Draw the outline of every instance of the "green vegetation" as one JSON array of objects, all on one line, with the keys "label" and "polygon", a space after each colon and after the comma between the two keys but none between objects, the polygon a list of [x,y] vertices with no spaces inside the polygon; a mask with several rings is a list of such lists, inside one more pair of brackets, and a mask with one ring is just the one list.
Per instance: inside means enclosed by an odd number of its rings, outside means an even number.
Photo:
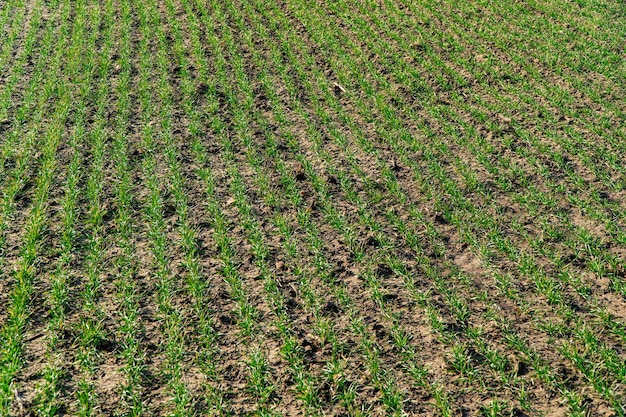
[{"label": "green vegetation", "polygon": [[487,415],[626,415],[626,81],[626,15],[620,1],[524,1],[190,0],[5,0],[0,9],[0,416],[114,415],[323,416]]}]

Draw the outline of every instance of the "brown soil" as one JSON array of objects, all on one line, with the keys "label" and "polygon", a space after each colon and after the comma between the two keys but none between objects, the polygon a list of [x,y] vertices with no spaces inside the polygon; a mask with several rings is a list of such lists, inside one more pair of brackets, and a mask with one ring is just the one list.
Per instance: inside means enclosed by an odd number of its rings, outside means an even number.
[{"label": "brown soil", "polygon": [[[587,415],[623,414],[626,312],[624,231],[626,214],[623,172],[611,172],[605,159],[624,155],[620,136],[602,141],[615,127],[593,124],[607,109],[624,110],[617,94],[588,97],[610,84],[609,75],[559,71],[528,52],[531,68],[545,77],[537,80],[502,48],[489,48],[489,56],[503,73],[477,76],[486,59],[472,43],[452,32],[450,4],[419,11],[415,0],[388,4],[330,4],[314,0],[237,1],[227,2],[159,0],[132,3],[130,118],[125,132],[118,132],[122,2],[113,1],[114,42],[108,75],[110,108],[105,111],[106,153],[101,195],[103,245],[94,307],[85,300],[89,239],[94,230],[88,222],[87,188],[93,155],[89,142],[79,146],[82,158],[76,241],[68,271],[68,306],[62,327],[50,330],[52,284],[60,264],[63,201],[76,119],[70,116],[65,124],[46,210],[45,231],[39,242],[27,324],[22,333],[21,368],[11,383],[10,415],[37,415],[50,366],[61,371],[55,394],[61,416],[79,414],[78,388],[86,381],[93,387],[93,412],[98,415],[127,415],[132,401],[126,394],[131,358],[124,357],[126,306],[121,290],[119,261],[124,251],[117,222],[115,137],[125,134],[131,171],[132,263],[141,365],[140,380],[132,387],[147,415],[166,415],[175,412],[175,381],[187,392],[187,415],[392,415],[386,382],[401,396],[398,415],[443,415],[436,389],[444,391],[452,415],[487,415],[500,403],[499,415],[572,415],[568,397],[576,397]],[[20,259],[41,165],[37,149],[4,236],[0,282],[0,335],[4,335],[15,282],[13,273]],[[169,298],[163,303],[157,254],[147,209],[153,196],[147,186],[153,174],[157,179]],[[96,319],[104,329],[90,369],[81,365],[83,319]],[[154,62],[148,62],[151,114],[148,121],[141,103],[141,44],[145,41]],[[172,135],[188,217],[179,217],[166,132]],[[237,293],[228,274],[231,266],[255,315],[253,331],[245,333]],[[0,142],[14,129],[44,133],[53,115],[54,103],[47,103],[40,127],[31,118],[0,131]],[[140,16],[152,3],[165,39],[143,37]],[[591,111],[571,118],[571,106],[557,107],[549,85],[556,85]],[[255,392],[251,362],[257,352],[266,363],[263,385],[273,387],[267,399]],[[189,258],[195,255],[204,287],[200,308],[192,290]],[[515,81],[502,76],[510,69],[532,86],[523,93],[534,101],[515,101]],[[201,333],[201,314],[207,313],[215,337],[209,350]],[[441,60],[442,74],[433,74],[427,63],[417,58],[428,50]],[[87,134],[96,130],[94,93],[84,97],[88,109]],[[16,115],[31,69],[25,71],[9,114]],[[308,404],[297,381],[304,375],[312,381],[314,401]],[[233,265],[224,265],[225,247],[216,222],[223,220]],[[267,272],[256,254],[255,238],[265,243]],[[183,225],[195,233],[193,255],[185,245]],[[416,95],[411,77],[422,77],[428,90]],[[212,217],[207,192],[212,192],[222,219]],[[282,317],[272,300],[273,284],[285,307]],[[537,10],[537,18],[558,26],[566,23]],[[159,79],[159,56],[167,60],[168,79]],[[297,344],[297,361],[285,354],[290,338]],[[211,171],[215,187],[209,191],[200,171]],[[515,27],[486,11],[490,24]],[[147,126],[153,131],[154,151],[145,147]],[[353,404],[341,400],[348,386],[355,388]],[[577,20],[589,34],[593,26],[582,14]],[[423,33],[433,35],[414,44],[407,41]],[[154,158],[154,174],[144,169],[148,158]],[[196,139],[207,154],[198,162]],[[423,380],[410,370],[414,364],[425,372]],[[593,164],[576,147],[588,146]],[[582,92],[573,83],[593,79]],[[250,203],[250,214],[240,207],[241,197]],[[9,176],[15,167],[8,162],[2,175]],[[54,11],[45,11],[45,19],[57,18]],[[370,30],[381,34],[374,39],[364,35]],[[202,79],[201,57],[209,79]],[[403,349],[397,335],[408,335]],[[236,191],[240,178],[244,197]],[[253,233],[248,217],[259,227]],[[448,41],[461,43],[458,52]],[[321,334],[326,324],[332,336]],[[172,97],[163,97],[163,84]]]}]

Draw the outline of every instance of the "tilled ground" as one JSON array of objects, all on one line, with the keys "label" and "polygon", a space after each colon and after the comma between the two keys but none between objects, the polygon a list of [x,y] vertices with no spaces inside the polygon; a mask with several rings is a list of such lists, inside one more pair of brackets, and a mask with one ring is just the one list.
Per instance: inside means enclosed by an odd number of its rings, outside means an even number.
[{"label": "tilled ground", "polygon": [[0,415],[372,415],[624,415],[626,372],[626,169],[624,15],[620,2],[484,2],[260,0],[6,0],[0,4],[0,265]]}]

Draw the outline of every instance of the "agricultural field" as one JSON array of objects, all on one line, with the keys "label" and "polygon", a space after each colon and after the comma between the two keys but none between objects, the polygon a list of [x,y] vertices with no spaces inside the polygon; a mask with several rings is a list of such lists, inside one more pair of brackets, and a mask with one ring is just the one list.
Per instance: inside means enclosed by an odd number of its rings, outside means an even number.
[{"label": "agricultural field", "polygon": [[0,416],[625,416],[626,409],[626,7],[622,0],[0,0]]}]

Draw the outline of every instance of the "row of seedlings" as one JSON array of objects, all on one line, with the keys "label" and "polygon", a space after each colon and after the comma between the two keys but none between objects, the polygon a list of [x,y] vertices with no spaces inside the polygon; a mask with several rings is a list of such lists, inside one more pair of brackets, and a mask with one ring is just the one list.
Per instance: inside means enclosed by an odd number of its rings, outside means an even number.
[{"label": "row of seedlings", "polygon": [[[220,145],[220,165],[225,166],[229,179],[224,178],[229,184],[228,190],[232,196],[234,206],[238,211],[246,241],[249,243],[251,254],[258,269],[259,278],[263,280],[265,296],[264,300],[275,318],[270,327],[282,329],[281,335],[285,341],[288,336],[289,318],[286,314],[284,301],[276,280],[270,269],[268,257],[270,252],[247,196],[246,187],[237,168],[236,146],[229,137],[231,133],[226,126],[226,120],[215,114],[219,121],[213,121],[213,127],[219,139]],[[241,99],[242,90],[249,86],[243,68],[241,56],[234,51],[235,40],[228,24],[228,16],[219,4],[212,3],[209,8],[213,11],[213,16],[201,12],[200,18],[207,27],[207,35],[215,56],[215,79],[211,84],[209,97],[212,101],[210,108],[217,109],[219,105],[214,94],[217,89],[222,89],[225,93],[229,108],[229,115],[233,119],[235,127],[234,137],[245,139],[247,128],[247,114],[251,109],[251,101],[247,98]],[[256,403],[254,412],[260,415],[275,415],[281,413],[276,409],[277,387],[274,383],[275,376],[268,355],[267,348],[271,342],[263,331],[263,340],[258,336],[250,341],[245,361],[247,366],[247,389],[253,396]],[[221,29],[221,41],[225,44],[225,48],[217,47],[220,40],[213,31],[216,27]],[[227,58],[231,60],[232,78],[228,77]],[[196,152],[207,152],[202,147],[197,147]],[[196,8],[202,10],[202,5],[195,3]],[[258,317],[258,321],[267,317]],[[211,17],[216,21],[210,22]]]},{"label": "row of seedlings", "polygon": [[[196,166],[194,173],[199,181],[204,187],[205,202],[209,212],[219,217],[211,219],[212,226],[216,228],[214,236],[222,243],[217,245],[221,248],[220,260],[227,265],[232,263],[226,239],[228,232],[223,214],[217,205],[216,184],[212,171],[204,139],[204,129],[206,125],[207,109],[209,114],[219,106],[210,92],[214,92],[216,79],[212,74],[206,50],[208,44],[212,45],[216,42],[203,42],[200,18],[195,15],[193,5],[187,1],[182,2],[185,14],[185,22],[188,26],[181,28],[174,16],[174,4],[168,0],[168,19],[171,23],[174,31],[176,62],[179,66],[181,75],[182,107],[189,121],[188,130],[192,157]],[[186,262],[190,275],[187,283],[194,300],[194,311],[198,318],[196,334],[199,336],[196,342],[202,349],[199,359],[200,368],[208,381],[204,389],[204,407],[220,415],[233,411],[226,397],[230,393],[223,389],[224,380],[218,359],[225,354],[218,345],[218,334],[208,292],[215,294],[217,290],[208,281],[199,258],[200,249],[197,245],[198,231],[188,225],[182,225],[181,234],[185,242]],[[252,307],[245,303],[245,292],[232,280],[233,288],[240,297],[237,301],[239,309],[239,317],[252,317]],[[189,55],[189,61],[185,58],[182,33],[189,33],[192,51]],[[182,187],[180,187],[178,200],[183,201]],[[219,119],[212,119],[211,123],[220,124]],[[214,38],[211,26],[206,26],[208,30]],[[242,323],[244,328],[248,328],[249,323]],[[205,95],[210,99],[205,102]],[[181,167],[175,168],[180,171]]]},{"label": "row of seedlings", "polygon": [[[65,50],[61,47],[48,63],[48,71],[44,78],[42,96],[56,103],[52,107],[45,129],[40,131],[45,117],[44,102],[41,106],[30,130],[27,134],[26,145],[34,146],[37,138],[44,138],[39,145],[41,150],[40,165],[36,176],[33,180],[34,186],[33,196],[21,235],[21,247],[19,257],[10,281],[12,285],[8,291],[7,316],[0,329],[0,415],[10,415],[19,404],[14,404],[17,390],[15,381],[23,367],[25,335],[28,328],[31,308],[30,304],[38,271],[37,262],[48,221],[49,211],[49,203],[48,199],[57,168],[57,153],[72,104],[72,98],[70,86],[61,70]],[[57,29],[61,45],[66,42],[70,35],[69,6],[65,3],[59,12],[60,20]],[[14,197],[28,180],[28,175],[20,178],[18,183],[12,183],[16,194],[7,194]],[[52,46],[52,32],[48,32],[48,37],[43,43],[42,51],[52,52],[52,48],[46,48],[47,40]],[[2,202],[12,213],[15,201],[6,199]],[[23,162],[27,168],[31,156]],[[28,97],[36,102],[36,95]],[[44,55],[39,59],[45,59],[50,55]],[[32,105],[31,101],[24,105]]]},{"label": "row of seedlings", "polygon": [[72,269],[78,255],[79,247],[76,242],[79,232],[81,183],[83,178],[83,163],[84,157],[82,149],[85,145],[88,113],[88,103],[94,74],[93,71],[84,71],[84,68],[92,68],[95,62],[93,49],[99,32],[93,29],[99,24],[99,19],[79,8],[85,4],[77,7],[77,16],[83,18],[88,15],[96,18],[90,21],[76,20],[75,39],[81,42],[72,47],[80,52],[85,59],[82,65],[75,65],[69,68],[70,72],[69,77],[74,80],[79,87],[78,92],[74,99],[75,108],[74,123],[69,133],[68,144],[71,154],[63,186],[64,192],[61,202],[61,214],[59,236],[59,253],[51,280],[51,286],[47,302],[49,307],[46,340],[46,356],[47,360],[35,401],[39,415],[48,416],[56,415],[67,409],[67,405],[62,402],[66,400],[61,385],[67,371],[67,359],[62,351],[64,334],[68,329],[68,313],[71,305],[70,288],[74,279]]},{"label": "row of seedlings", "polygon": [[27,31],[23,30],[28,10],[25,6],[25,0],[9,0],[3,6],[0,16],[0,26],[1,30],[0,35],[5,41],[0,47],[0,73],[10,73],[10,58],[18,57],[14,50],[19,47],[21,40],[18,35],[20,34],[25,35]]},{"label": "row of seedlings", "polygon": [[[240,256],[230,235],[232,224],[227,217],[222,206],[223,204],[222,188],[214,171],[216,161],[210,156],[205,143],[198,138],[199,130],[191,147],[197,169],[197,174],[204,187],[204,202],[213,238],[217,246],[220,265],[219,272],[228,286],[228,293],[235,305],[234,310],[240,337],[245,338],[247,352],[243,354],[250,359],[253,355],[253,340],[258,324],[259,311],[251,302],[251,295],[239,270]],[[207,102],[205,106],[206,116],[211,115],[207,126],[219,137],[226,135],[227,125],[217,114],[220,106],[217,101],[216,92],[218,88],[226,88],[226,86],[218,86],[213,74],[217,73],[220,80],[224,78],[218,75],[225,72],[226,61],[221,50],[221,42],[216,30],[221,12],[219,7],[209,8],[193,3],[187,7],[187,12],[198,7],[202,15],[199,20],[204,26],[206,33],[206,41],[215,59],[215,73],[208,72],[209,66],[204,49],[199,44],[199,34],[195,33],[194,57],[197,61],[200,82],[206,87]],[[214,399],[213,405],[220,413],[235,412],[235,406],[227,403],[225,396],[234,394],[233,390],[225,387],[225,393]],[[200,114],[195,117],[194,129],[199,129],[204,123]],[[254,378],[251,371],[247,379],[252,382]],[[264,362],[257,357],[257,362]]]},{"label": "row of seedlings", "polygon": [[131,38],[135,21],[131,1],[124,1],[119,4],[119,19],[117,22],[118,31],[115,37],[119,39],[118,50],[117,76],[115,88],[116,98],[115,104],[116,112],[113,142],[111,146],[111,156],[114,163],[114,172],[115,184],[113,202],[115,208],[113,240],[119,251],[113,262],[115,269],[115,283],[119,307],[119,323],[116,330],[116,339],[120,343],[119,356],[123,364],[124,381],[119,388],[121,401],[117,408],[125,415],[138,416],[145,414],[144,394],[145,375],[147,356],[142,341],[145,331],[140,311],[141,303],[140,298],[144,288],[138,280],[137,232],[139,227],[135,221],[136,209],[134,205],[136,197],[133,191],[133,167],[130,157],[130,140],[133,79],[132,75],[133,67],[132,58],[136,51]]},{"label": "row of seedlings", "polygon": [[[184,175],[184,167],[181,163],[181,147],[171,130],[173,107],[168,110],[170,128],[164,136],[165,158],[168,169],[168,176],[177,219],[177,231],[180,237],[180,248],[184,256],[183,266],[187,273],[184,285],[193,302],[193,322],[188,323],[194,332],[187,343],[197,343],[202,349],[202,355],[196,355],[194,366],[198,366],[209,381],[216,383],[220,378],[216,360],[220,353],[217,344],[217,334],[210,302],[208,298],[209,286],[200,255],[199,236],[190,216],[190,202],[188,196],[191,185]],[[180,26],[187,21],[176,14],[176,5],[168,0],[165,4],[162,19],[172,41],[171,47],[167,47],[165,31],[158,30],[157,35],[161,42],[161,47],[169,52],[171,64],[177,65],[181,79],[180,84],[175,86],[170,79],[168,87],[168,105],[174,105],[173,96],[174,88],[178,88],[183,93],[180,102],[186,114],[198,123],[201,116],[194,107],[193,98],[195,87],[191,78],[191,65],[187,58],[182,33],[187,31]],[[201,400],[207,409],[223,412],[223,395],[217,387],[206,383]],[[199,140],[200,126],[196,125],[188,130],[195,137],[195,142]],[[160,61],[161,76],[167,78],[168,68],[165,61]],[[189,392],[191,397],[197,394]]]},{"label": "row of seedlings", "polygon": [[[16,202],[24,191],[25,186],[38,159],[34,151],[42,138],[36,133],[45,114],[45,107],[48,97],[41,92],[49,93],[49,89],[44,90],[43,82],[47,67],[55,37],[55,22],[51,19],[45,29],[36,65],[33,69],[33,74],[27,85],[21,105],[14,105],[10,84],[20,79],[18,73],[22,71],[26,62],[35,56],[37,31],[40,25],[33,25],[26,38],[27,47],[18,57],[19,63],[14,67],[15,71],[9,75],[9,80],[0,100],[0,107],[8,109],[15,108],[15,123],[2,132],[2,148],[0,152],[0,169],[5,173],[0,184],[0,248],[5,248],[8,235],[7,231],[11,226],[10,220],[14,217]],[[6,249],[0,252],[0,264],[4,275],[4,264],[6,257]],[[4,314],[5,302],[0,313],[0,319]],[[5,294],[0,294],[0,300],[4,300]],[[27,123],[30,118],[32,124]]]},{"label": "row of seedlings", "polygon": [[[84,227],[81,234],[84,239],[81,270],[85,280],[79,284],[79,297],[77,311],[78,318],[75,331],[76,356],[79,372],[76,383],[75,393],[76,413],[81,416],[90,416],[96,414],[101,405],[96,380],[99,368],[104,358],[103,352],[109,345],[109,331],[105,323],[108,313],[103,307],[103,296],[106,290],[104,265],[108,238],[106,225],[104,219],[107,209],[103,200],[106,190],[106,173],[109,156],[108,109],[112,94],[109,78],[112,71],[114,16],[113,2],[109,1],[87,8],[85,2],[74,3],[74,19],[89,17],[97,21],[99,48],[96,62],[91,66],[84,66],[82,70],[93,71],[93,111],[86,135],[86,157],[89,161],[85,178],[84,204],[86,208],[84,219]],[[91,56],[81,50],[83,56]]]},{"label": "row of seedlings", "polygon": [[[36,38],[40,28],[43,7],[41,1],[27,6],[25,1],[21,0],[7,1],[6,8],[0,18],[0,27],[9,29],[8,33],[2,36],[4,41],[0,50],[0,72],[6,78],[3,85],[3,89],[0,100],[0,123],[6,123],[10,120],[8,111],[13,105],[13,93],[18,84],[24,82],[24,68],[29,56],[32,56]],[[9,25],[11,10],[15,10],[14,18]],[[32,8],[32,15],[27,20],[28,12],[27,7]]]},{"label": "row of seedlings", "polygon": [[184,311],[177,303],[178,288],[172,269],[171,243],[168,237],[169,226],[165,214],[165,184],[160,176],[164,161],[160,152],[163,138],[171,128],[168,114],[171,110],[171,100],[167,77],[161,76],[168,63],[167,53],[163,48],[162,34],[157,33],[160,23],[159,13],[153,2],[140,2],[137,7],[141,37],[139,48],[140,57],[138,94],[140,102],[140,114],[142,129],[142,148],[145,153],[141,165],[145,185],[149,193],[142,203],[152,258],[151,270],[154,276],[157,318],[160,322],[160,332],[163,338],[163,346],[161,351],[152,353],[152,355],[164,354],[163,360],[155,362],[159,364],[160,380],[171,394],[164,406],[175,415],[185,415],[189,405],[189,392],[182,373],[182,365],[185,348],[184,321]]}]

